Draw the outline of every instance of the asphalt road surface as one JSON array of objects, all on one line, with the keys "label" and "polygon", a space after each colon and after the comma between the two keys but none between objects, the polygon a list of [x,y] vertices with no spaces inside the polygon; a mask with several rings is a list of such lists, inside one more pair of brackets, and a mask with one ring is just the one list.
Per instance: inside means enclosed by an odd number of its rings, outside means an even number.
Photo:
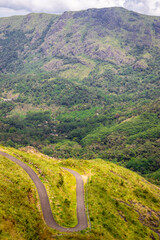
[{"label": "asphalt road surface", "polygon": [[52,213],[47,192],[45,187],[35,172],[27,165],[21,161],[14,157],[4,152],[0,152],[0,154],[5,157],[9,159],[23,168],[28,174],[34,183],[37,189],[39,196],[42,210],[44,219],[47,225],[52,228],[58,230],[62,232],[75,232],[80,231],[88,227],[87,220],[86,212],[85,212],[84,191],[84,186],[82,178],[80,174],[75,171],[71,170],[67,168],[62,168],[65,170],[69,172],[75,176],[76,180],[76,188],[77,208],[77,217],[78,223],[75,227],[71,228],[66,228],[59,225],[58,225],[53,216]]}]

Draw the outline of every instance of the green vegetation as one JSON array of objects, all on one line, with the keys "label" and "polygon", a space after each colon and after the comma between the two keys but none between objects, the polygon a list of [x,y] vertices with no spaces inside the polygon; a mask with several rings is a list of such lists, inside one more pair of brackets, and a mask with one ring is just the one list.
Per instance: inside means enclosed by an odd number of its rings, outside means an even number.
[{"label": "green vegetation", "polygon": [[16,165],[10,161],[1,156],[0,157],[0,164],[1,162],[0,175],[1,180],[0,183],[1,190],[0,201],[0,239],[6,239],[10,240],[15,239],[15,240],[22,239],[49,239],[49,232],[43,221],[38,209],[37,204],[37,200],[35,188],[33,184],[26,173],[20,168]]},{"label": "green vegetation", "polygon": [[[57,221],[64,226],[74,226],[76,223],[76,215],[75,181],[73,176],[65,171],[60,167],[67,167],[80,173],[85,181],[89,176],[88,195],[88,202],[91,225],[91,231],[85,230],[80,233],[69,233],[65,234],[54,239],[123,239],[129,240],[134,239],[140,240],[143,239],[158,239],[159,223],[160,218],[159,213],[160,202],[159,197],[159,188],[151,184],[135,173],[115,164],[98,159],[92,160],[75,160],[71,159],[63,160],[58,160],[46,156],[40,153],[32,147],[23,148],[21,151],[11,148],[5,148],[1,146],[1,150],[13,155],[30,166],[38,175],[46,187],[49,195],[53,214]],[[1,166],[0,172],[1,176],[1,196],[0,206],[1,216],[0,233],[2,239],[27,239],[51,239],[53,235],[57,235],[58,232],[47,227],[42,219],[42,215],[39,206],[39,200],[32,182],[26,173],[21,168],[4,157],[0,156]]]},{"label": "green vegetation", "polygon": [[[76,215],[76,191],[75,193],[76,186],[76,182],[73,176],[67,172],[61,169],[56,160],[46,157],[42,154],[30,147],[25,150],[32,152],[32,154],[16,150],[17,149],[6,149],[8,153],[12,154],[30,166],[37,174],[46,187],[49,194],[51,204],[51,208],[57,222],[61,225],[66,227],[70,227],[75,226],[77,222]],[[35,188],[30,190],[31,192],[27,189],[33,188],[33,184],[25,187],[25,178],[27,174],[22,169],[20,173],[24,173],[23,176],[22,181],[24,185],[20,186],[27,192],[29,192],[26,196],[26,198],[33,198],[32,201],[36,197],[35,192]],[[6,164],[2,170],[1,174],[5,174],[8,170],[4,168],[7,164],[14,165],[16,164],[10,164],[10,160],[6,160]],[[40,204],[34,201],[35,205],[34,204],[34,208]],[[8,194],[14,191],[12,189],[8,189]],[[15,180],[16,178],[16,172],[13,173]],[[14,202],[12,207],[17,206]],[[16,184],[19,184],[19,177]],[[10,187],[14,187],[13,183]],[[1,155],[2,160],[4,161],[4,159]],[[16,167],[17,170],[21,167]],[[14,198],[16,202],[16,195]],[[28,175],[26,179],[29,179]],[[10,178],[13,176],[11,174]],[[21,205],[23,205],[22,200]],[[2,171],[5,169],[5,172]],[[10,174],[9,172],[6,174]],[[23,222],[22,220],[19,221]],[[31,181],[29,183],[33,181],[29,180]],[[8,198],[8,196],[5,197]],[[29,217],[28,220],[29,222]]]},{"label": "green vegetation", "polygon": [[[131,102],[117,103],[103,106],[99,105],[91,107],[90,103],[74,105],[69,108],[41,105],[30,105],[26,103],[20,103],[18,100],[5,102],[1,100],[0,107],[0,124],[1,128],[0,137],[2,143],[8,146],[19,148],[27,145],[36,147],[40,151],[53,157],[62,158],[67,158],[71,157],[79,159],[85,159],[100,158],[114,162],[118,162],[122,165],[144,175],[149,174],[151,179],[153,173],[157,171],[160,167],[159,154],[160,145],[159,144],[160,129],[159,114],[159,101],[153,100],[140,101],[136,105]],[[157,174],[156,183],[159,184],[160,179]],[[33,110],[27,111],[28,108]]]}]

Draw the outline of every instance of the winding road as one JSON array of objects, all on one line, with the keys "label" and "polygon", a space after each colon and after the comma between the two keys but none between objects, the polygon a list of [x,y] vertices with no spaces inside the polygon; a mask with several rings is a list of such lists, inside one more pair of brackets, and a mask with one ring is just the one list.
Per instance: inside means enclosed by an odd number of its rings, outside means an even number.
[{"label": "winding road", "polygon": [[35,172],[27,165],[21,161],[14,157],[4,152],[0,151],[0,154],[5,157],[9,159],[23,168],[28,174],[34,183],[37,189],[39,196],[42,210],[44,219],[47,225],[52,228],[58,230],[62,232],[75,232],[80,231],[88,227],[87,220],[86,212],[85,212],[84,191],[84,186],[82,178],[80,174],[75,171],[71,170],[67,168],[62,168],[65,170],[69,172],[75,176],[76,180],[76,188],[77,208],[77,217],[78,223],[75,227],[71,228],[66,228],[59,225],[58,225],[53,216],[52,213],[46,189],[44,185],[39,178]]}]

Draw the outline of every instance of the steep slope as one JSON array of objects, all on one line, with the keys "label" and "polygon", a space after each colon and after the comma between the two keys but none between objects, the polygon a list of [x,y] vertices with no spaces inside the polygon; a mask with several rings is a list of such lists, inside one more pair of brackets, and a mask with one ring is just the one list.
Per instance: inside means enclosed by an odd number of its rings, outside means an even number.
[{"label": "steep slope", "polygon": [[[137,174],[114,164],[97,159],[95,160],[81,160],[79,161],[71,159],[60,161],[43,155],[32,148],[27,148],[22,151],[11,148],[5,148],[1,146],[0,150],[10,154],[18,158],[36,171],[42,181],[46,187],[50,198],[52,210],[58,222],[62,222],[64,226],[71,224],[75,224],[74,220],[76,215],[75,210],[75,183],[72,179],[72,175],[63,171],[62,167],[68,167],[80,173],[85,181],[89,176],[89,183],[86,187],[87,194],[86,203],[88,202],[89,212],[91,224],[91,231],[85,231],[75,234],[68,233],[67,235],[58,236],[58,239],[124,239],[128,240],[135,239],[139,240],[144,239],[159,239],[160,232],[159,228],[160,214],[159,209],[160,203],[159,196],[160,192],[159,188],[149,183]],[[58,232],[48,228],[42,220],[41,210],[39,208],[39,203],[32,183],[23,170],[6,158],[0,156],[1,166],[0,172],[1,176],[1,199],[0,203],[1,231],[1,239],[19,239],[19,235],[23,239],[52,239]]]},{"label": "steep slope", "polygon": [[[116,100],[116,95],[121,96],[121,100],[125,101],[129,99],[136,100],[140,98],[156,98],[158,95],[159,69],[160,27],[160,18],[141,15],[121,8],[111,8],[107,9],[90,9],[85,11],[75,12],[66,12],[60,16],[44,14],[31,14],[20,17],[0,18],[0,44],[1,48],[0,57],[0,71],[3,73],[12,73],[11,77],[2,74],[0,84],[4,98],[9,88],[18,93],[27,94],[27,98],[33,96],[40,98],[38,94],[39,90],[45,92],[43,97],[47,97],[48,89],[54,94],[49,97],[50,102],[56,101],[57,104],[70,106],[81,102],[77,102],[78,96],[71,104],[68,98],[60,102],[55,99],[54,92],[60,100],[62,97],[55,87],[51,89],[50,85],[55,85],[59,84],[61,90],[67,89],[62,93],[66,96],[68,92],[79,92],[85,95],[92,95],[101,100],[98,102],[111,102]],[[53,72],[44,75],[36,76],[44,71]],[[36,73],[36,75],[22,75],[22,73]],[[13,76],[13,73],[20,73],[21,77]],[[89,103],[89,99],[85,99],[83,102]],[[36,99],[32,99],[32,103],[36,103]]]},{"label": "steep slope", "polygon": [[15,72],[32,71],[34,72],[38,70],[61,71],[61,76],[72,76],[73,69],[77,71],[77,77],[79,78],[83,69],[83,77],[86,76],[102,63],[105,65],[103,70],[110,69],[116,71],[116,67],[128,65],[132,66],[136,69],[146,69],[155,59],[160,42],[159,38],[160,32],[160,17],[150,17],[131,12],[121,8],[110,8],[108,9],[90,9],[85,11],[75,12],[66,12],[60,16],[44,14],[30,14],[26,16],[19,17],[3,18],[0,19],[0,27],[1,31],[0,40],[0,44],[2,49],[0,57],[1,61],[1,72]]}]

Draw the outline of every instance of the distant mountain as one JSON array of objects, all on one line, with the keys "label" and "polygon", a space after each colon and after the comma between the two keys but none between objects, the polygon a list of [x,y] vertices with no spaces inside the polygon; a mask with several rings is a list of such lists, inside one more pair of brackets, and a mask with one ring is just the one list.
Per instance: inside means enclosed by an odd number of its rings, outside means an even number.
[{"label": "distant mountain", "polygon": [[[111,69],[114,73],[123,66],[129,66],[137,70],[151,69],[154,61],[159,56],[160,38],[160,17],[152,17],[143,15],[120,8],[107,8],[103,9],[92,9],[76,12],[66,12],[61,15],[37,14],[30,14],[26,16],[18,16],[7,18],[0,18],[0,72],[13,72],[24,73],[42,71],[53,71],[58,72],[60,76],[77,77],[83,78],[89,76],[100,64],[104,64],[104,71],[98,69],[98,73],[103,72],[107,69]],[[80,76],[83,70],[83,76]]]},{"label": "distant mountain", "polygon": [[145,16],[122,8],[106,8],[102,9],[92,9],[76,12],[66,12],[61,15],[39,14],[30,14],[26,16],[18,16],[7,18],[0,18],[0,140],[2,144],[18,148],[22,146],[31,145],[37,148],[46,154],[62,158],[73,157],[79,159],[101,158],[107,160],[117,162],[148,177],[158,183],[160,182],[160,162],[159,158],[160,152],[160,111],[159,107],[160,85],[160,17]]}]

